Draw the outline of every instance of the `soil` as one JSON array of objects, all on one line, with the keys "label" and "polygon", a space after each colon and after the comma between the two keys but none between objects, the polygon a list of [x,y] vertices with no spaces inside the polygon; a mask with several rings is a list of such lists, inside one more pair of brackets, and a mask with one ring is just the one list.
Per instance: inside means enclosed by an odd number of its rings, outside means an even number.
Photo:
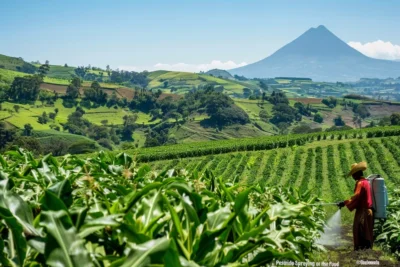
[{"label": "soil", "polygon": [[376,117],[380,117],[389,116],[393,113],[399,113],[400,111],[400,105],[393,105],[383,104],[381,105],[368,105],[368,108],[371,114],[371,116]]},{"label": "soil", "polygon": [[[382,251],[375,245],[373,249],[358,251],[353,251],[352,230],[352,225],[346,225],[342,226],[341,239],[337,242],[341,245],[337,246],[330,246],[332,247],[325,246],[328,251],[326,257],[325,262],[339,262],[341,266],[383,266],[398,267],[400,266],[400,262],[395,262],[390,260],[387,254]],[[360,261],[364,261],[364,265],[359,262]],[[380,264],[372,264],[375,261]]]}]

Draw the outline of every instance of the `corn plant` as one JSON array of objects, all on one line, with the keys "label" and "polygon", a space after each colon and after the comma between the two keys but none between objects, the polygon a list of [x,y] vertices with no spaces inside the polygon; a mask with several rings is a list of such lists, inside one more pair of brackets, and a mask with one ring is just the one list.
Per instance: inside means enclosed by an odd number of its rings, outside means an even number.
[{"label": "corn plant", "polygon": [[322,249],[314,243],[323,227],[324,213],[320,207],[311,205],[319,201],[308,192],[301,193],[291,188],[268,188],[257,184],[250,187],[234,184],[228,184],[207,170],[200,176],[196,171],[190,174],[184,171],[167,170],[159,174],[152,171],[148,165],[138,166],[133,156],[127,154],[109,155],[101,152],[91,158],[84,159],[67,155],[59,160],[49,155],[36,160],[30,152],[19,149],[0,156],[0,263],[4,266],[215,266],[263,266],[277,259],[296,260],[302,261],[311,256],[314,249]]}]

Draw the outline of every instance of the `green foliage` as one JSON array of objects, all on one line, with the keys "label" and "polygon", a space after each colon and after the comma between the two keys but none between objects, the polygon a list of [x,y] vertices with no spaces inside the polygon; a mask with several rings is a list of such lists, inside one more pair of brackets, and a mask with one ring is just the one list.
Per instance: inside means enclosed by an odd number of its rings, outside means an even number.
[{"label": "green foliage", "polygon": [[320,113],[316,113],[314,116],[313,120],[318,123],[322,123],[323,121],[323,117]]},{"label": "green foliage", "polygon": [[107,95],[102,89],[100,85],[97,81],[94,81],[91,85],[91,87],[84,90],[84,99],[87,100],[91,101],[100,105],[104,105],[107,101]]},{"label": "green foliage", "polygon": [[251,187],[241,189],[224,182],[207,171],[204,176],[198,177],[196,173],[185,175],[172,170],[155,176],[146,164],[138,168],[132,156],[122,153],[110,159],[102,151],[94,157],[83,160],[69,155],[58,161],[50,155],[37,160],[30,154],[20,149],[0,156],[0,171],[2,179],[0,185],[0,213],[2,232],[0,262],[6,265],[13,262],[20,266],[48,265],[53,266],[138,266],[153,265],[178,266],[222,266],[233,265],[257,266],[269,264],[278,259],[303,261],[311,257],[313,251],[320,248],[314,243],[322,229],[324,214],[320,207],[311,205],[319,201],[307,192],[301,194],[292,188],[268,188],[255,184]]},{"label": "green foliage", "polygon": [[322,103],[331,108],[332,108],[336,107],[337,103],[337,99],[334,97],[328,97],[327,99],[323,99],[322,102]]},{"label": "green foliage", "polygon": [[400,240],[399,236],[400,230],[400,189],[394,189],[391,193],[389,197],[389,206],[387,207],[388,215],[389,213],[387,220],[378,225],[378,229],[376,229],[378,235],[375,240],[386,250],[396,255],[399,260],[400,258]]},{"label": "green foliage", "polygon": [[16,77],[10,87],[6,92],[7,96],[12,100],[16,102],[31,102],[36,100],[39,94],[40,89],[40,85],[43,81],[41,76],[37,75],[33,75],[35,76]]},{"label": "green foliage", "polygon": [[3,55],[0,55],[0,68],[16,71],[21,72],[32,74],[36,72],[36,67],[33,65],[24,61],[22,58],[11,57]]},{"label": "green foliage", "polygon": [[[222,140],[210,142],[198,142],[194,144],[180,144],[172,146],[165,146],[149,148],[142,148],[136,151],[137,153],[137,160],[146,162],[158,160],[191,157],[201,156],[239,151],[268,150],[274,149],[280,147],[291,147],[295,145],[303,145],[314,140],[325,141],[327,133],[323,132],[316,132],[318,133],[289,135],[285,136],[273,136],[243,139],[227,140]],[[340,130],[344,127],[337,127],[330,130],[329,135],[335,139],[342,135],[352,136],[354,138],[360,137],[363,138],[368,138],[388,136],[400,136],[400,127],[370,128],[366,128],[359,130]]]},{"label": "green foliage", "polygon": [[342,116],[338,115],[337,117],[333,119],[333,121],[336,127],[337,126],[344,126],[346,125],[343,119],[342,120]]},{"label": "green foliage", "polygon": [[400,125],[400,113],[393,113],[390,117],[391,126],[392,125]]},{"label": "green foliage", "polygon": [[15,139],[16,135],[16,130],[10,127],[5,123],[1,121],[0,122],[0,150],[1,150],[6,146],[8,142],[12,142]]},{"label": "green foliage", "polygon": [[74,77],[71,81],[66,90],[66,97],[72,99],[76,99],[79,95],[79,89],[81,86],[81,82],[80,78],[76,77]]}]

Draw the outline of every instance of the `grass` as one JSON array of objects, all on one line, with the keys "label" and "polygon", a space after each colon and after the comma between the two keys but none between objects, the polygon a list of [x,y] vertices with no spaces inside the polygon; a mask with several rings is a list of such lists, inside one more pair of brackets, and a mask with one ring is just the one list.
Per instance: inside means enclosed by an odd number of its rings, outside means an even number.
[{"label": "grass", "polygon": [[[181,94],[186,92],[197,86],[209,83],[215,84],[222,85],[228,94],[242,94],[244,88],[255,89],[259,87],[252,83],[237,82],[233,80],[223,79],[215,77],[209,75],[193,73],[186,72],[164,71],[156,71],[149,73],[148,78],[152,80],[149,83],[148,88],[151,89],[155,88],[162,89],[166,91],[170,91],[171,87],[175,87],[177,89],[177,93]],[[164,83],[165,81],[169,82],[167,88],[164,88]]]},{"label": "grass", "polygon": [[31,64],[29,63],[25,63],[23,59],[22,58],[12,57],[0,54],[0,66],[2,66],[1,68],[15,71],[16,69],[17,71],[17,67],[21,67],[25,64]]},{"label": "grass", "polygon": [[29,74],[24,73],[10,70],[6,69],[1,69],[0,67],[0,83],[11,84],[13,81],[15,77],[23,77],[29,75]]},{"label": "grass", "polygon": [[[54,107],[41,106],[41,102],[37,101],[34,105],[28,105],[18,104],[20,108],[18,113],[14,111],[14,107],[15,103],[7,102],[2,103],[3,110],[0,113],[0,119],[9,118],[5,119],[8,122],[19,128],[23,128],[25,124],[31,124],[34,129],[39,131],[48,130],[50,129],[50,124],[54,124],[61,127],[61,123],[65,123],[71,113],[75,111],[75,108],[65,108],[62,104],[62,100],[60,98],[55,102]],[[84,117],[94,124],[101,125],[101,120],[108,120],[108,124],[119,125],[123,123],[123,116],[128,115],[133,115],[133,111],[126,110],[119,108],[117,109],[104,107],[100,107],[95,109],[85,109],[86,113]],[[56,107],[59,111],[55,120],[46,124],[41,124],[37,122],[37,117],[44,112],[48,114],[53,111],[53,114]],[[151,118],[150,115],[141,112],[137,113],[138,117],[137,123],[141,124],[145,124],[156,123],[154,122],[149,122]]]},{"label": "grass", "polygon": [[75,67],[66,67],[58,65],[50,65],[50,68],[48,73],[47,74],[48,77],[51,78],[55,78],[68,80],[72,78],[75,74],[74,69],[75,71]]}]

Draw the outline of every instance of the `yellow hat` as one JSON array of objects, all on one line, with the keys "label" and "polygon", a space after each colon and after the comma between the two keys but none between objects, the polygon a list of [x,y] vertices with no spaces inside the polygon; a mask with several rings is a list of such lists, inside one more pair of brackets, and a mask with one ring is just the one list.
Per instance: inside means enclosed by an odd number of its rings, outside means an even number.
[{"label": "yellow hat", "polygon": [[361,162],[359,163],[355,163],[351,165],[351,169],[349,173],[348,172],[348,176],[350,176],[359,171],[365,171],[367,168],[367,163],[365,162]]}]

